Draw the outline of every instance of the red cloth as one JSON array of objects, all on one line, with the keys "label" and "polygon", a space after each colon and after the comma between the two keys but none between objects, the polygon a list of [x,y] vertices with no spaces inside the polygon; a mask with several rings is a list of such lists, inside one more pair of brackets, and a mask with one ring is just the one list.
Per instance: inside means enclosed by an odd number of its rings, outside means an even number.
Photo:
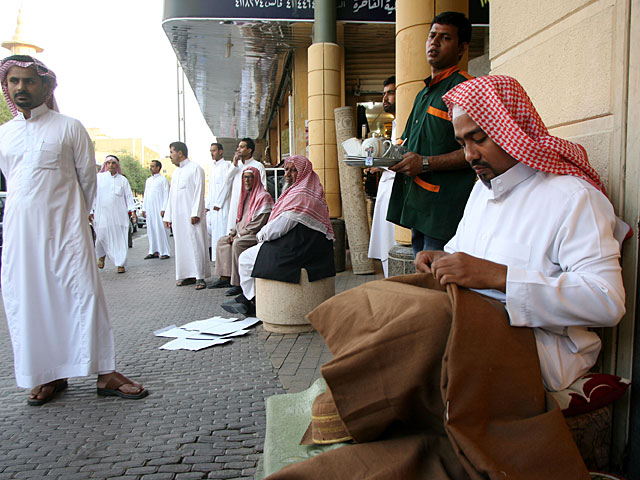
[{"label": "red cloth", "polygon": [[107,161],[112,160],[116,161],[117,167],[117,173],[122,175],[122,172],[119,160],[117,157],[110,155],[105,158],[105,159],[99,172],[100,173],[102,173],[108,171],[107,168]]},{"label": "red cloth", "polygon": [[291,212],[295,214],[295,219],[312,229],[324,233],[329,240],[334,239],[334,233],[331,225],[328,206],[326,202],[322,185],[318,176],[313,170],[312,164],[305,156],[296,155],[286,159],[284,164],[293,163],[297,171],[297,176],[295,182],[285,190],[276,203],[269,219],[269,223],[285,212]]},{"label": "red cloth", "polygon": [[443,98],[449,109],[450,116],[454,105],[459,105],[482,129],[492,140],[515,159],[537,170],[555,174],[572,175],[584,179],[606,194],[605,189],[596,171],[591,167],[585,150],[581,145],[550,135],[527,94],[516,79],[502,75],[481,77],[463,82],[445,94]]},{"label": "red cloth", "polygon": [[249,194],[249,199],[247,209],[247,218],[249,222],[257,215],[270,212],[273,206],[273,200],[271,196],[264,188],[261,181],[260,172],[256,167],[247,167],[243,169],[242,174],[248,171],[254,174],[254,184],[251,191],[247,192],[243,180],[236,219],[237,223],[243,218],[243,208],[245,199]]},{"label": "red cloth", "polygon": [[56,111],[58,110],[56,102],[54,97],[53,92],[57,85],[55,73],[50,70],[40,61],[34,58],[30,57],[32,61],[3,60],[0,64],[0,82],[2,86],[3,93],[9,107],[14,117],[18,115],[18,108],[10,97],[8,91],[7,74],[10,68],[14,66],[25,68],[34,67],[37,73],[41,77],[45,77],[49,79],[51,84],[51,89],[44,101],[48,108]]}]

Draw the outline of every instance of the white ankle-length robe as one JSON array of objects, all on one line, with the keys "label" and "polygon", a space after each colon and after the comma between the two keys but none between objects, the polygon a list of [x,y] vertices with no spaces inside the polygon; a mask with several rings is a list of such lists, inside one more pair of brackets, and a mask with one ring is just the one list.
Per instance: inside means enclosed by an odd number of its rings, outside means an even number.
[{"label": "white ankle-length robe", "polygon": [[[170,189],[164,220],[171,223],[174,237],[176,280],[194,277],[198,279],[203,279],[210,276],[210,266],[207,248],[207,237],[204,199],[205,177],[203,169],[197,164],[185,158],[173,174]],[[200,221],[196,225],[191,225],[191,217],[199,217]]]},{"label": "white ankle-length robe", "polygon": [[[211,240],[211,260],[216,261],[216,245],[219,238],[228,234],[227,228],[231,185],[233,178],[229,173],[233,169],[233,165],[223,159],[214,162],[209,171],[209,186],[206,207],[209,211],[208,217]],[[214,210],[215,206],[219,210]]]},{"label": "white ankle-length robe", "polygon": [[14,354],[15,376],[19,387],[30,388],[57,379],[113,371],[115,367],[113,338],[103,291],[96,264],[92,240],[87,218],[96,190],[96,167],[92,142],[79,121],[50,110],[44,104],[31,111],[31,118],[27,120],[21,114],[0,127],[0,167],[7,179],[8,190],[4,216],[4,240],[2,256],[2,293]]},{"label": "white ankle-length robe", "polygon": [[113,175],[108,171],[97,174],[97,191],[94,209],[94,226],[96,233],[96,254],[98,258],[108,256],[115,266],[125,266],[128,252],[129,212],[135,209],[132,192],[128,180],[122,175],[117,173]]},{"label": "white ankle-length robe", "polygon": [[157,252],[160,256],[170,255],[169,231],[164,225],[161,213],[165,208],[169,192],[169,185],[167,180],[162,174],[154,174],[146,180],[143,201],[143,209],[146,214],[147,235],[149,246],[149,254],[153,254]]}]

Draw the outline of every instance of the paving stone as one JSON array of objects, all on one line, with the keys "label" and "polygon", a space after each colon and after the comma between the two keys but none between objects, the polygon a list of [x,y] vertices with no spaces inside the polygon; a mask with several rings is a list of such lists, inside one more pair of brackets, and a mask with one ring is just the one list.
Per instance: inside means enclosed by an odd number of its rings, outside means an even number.
[{"label": "paving stone", "polygon": [[[320,375],[320,367],[332,357],[318,332],[282,335],[267,332],[259,325],[225,345],[196,352],[158,350],[168,340],[153,336],[152,332],[173,323],[177,325],[218,315],[228,317],[219,304],[227,300],[222,289],[197,292],[192,288],[175,288],[174,259],[162,262],[142,261],[147,252],[146,230],[142,229],[134,238],[134,247],[130,250],[126,275],[118,275],[110,265],[100,272],[114,333],[117,369],[142,384],[152,393],[140,401],[98,397],[95,392],[95,378],[70,378],[68,389],[47,405],[35,409],[26,405],[26,391],[17,387],[10,368],[0,374],[0,480],[22,478],[73,480],[117,479],[132,480],[172,478],[179,480],[210,478],[252,478],[263,449],[266,418],[265,399],[272,395],[305,389]],[[5,365],[13,365],[13,356],[4,312],[0,309],[0,360]],[[349,271],[337,275],[337,292],[382,276],[355,276]]]}]

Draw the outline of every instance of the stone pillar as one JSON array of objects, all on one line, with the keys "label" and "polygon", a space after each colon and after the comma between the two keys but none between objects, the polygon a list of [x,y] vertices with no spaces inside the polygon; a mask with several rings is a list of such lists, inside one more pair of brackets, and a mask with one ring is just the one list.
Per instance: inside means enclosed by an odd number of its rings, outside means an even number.
[{"label": "stone pillar", "polygon": [[344,164],[343,160],[345,153],[341,144],[344,140],[356,136],[353,107],[341,107],[335,109],[335,129],[337,144],[336,153],[339,159],[338,165],[339,169],[342,203],[344,207],[343,212],[349,244],[353,273],[358,274],[370,274],[375,272],[374,261],[368,257],[369,235],[369,229],[365,199],[362,183],[362,174],[360,168],[350,167]]},{"label": "stone pillar", "polygon": [[308,89],[309,141],[309,159],[312,163],[314,170],[319,176],[323,185],[330,215],[333,218],[342,216],[340,197],[340,185],[338,177],[338,169],[334,117],[334,109],[341,105],[341,83],[342,49],[336,43],[313,43],[308,50]]}]

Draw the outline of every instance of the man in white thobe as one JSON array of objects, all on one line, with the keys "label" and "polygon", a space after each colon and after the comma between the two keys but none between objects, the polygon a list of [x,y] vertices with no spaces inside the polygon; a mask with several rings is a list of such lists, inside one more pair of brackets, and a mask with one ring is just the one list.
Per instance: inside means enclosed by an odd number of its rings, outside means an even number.
[{"label": "man in white thobe", "polygon": [[163,222],[163,218],[165,207],[169,193],[169,184],[166,178],[161,174],[162,166],[161,162],[157,160],[153,160],[150,164],[150,171],[152,175],[146,180],[143,201],[143,208],[142,215],[146,218],[147,234],[149,245],[148,255],[143,259],[150,259],[155,258],[166,259],[170,258],[169,230],[165,226]]},{"label": "man in white thobe", "polygon": [[170,157],[173,164],[178,167],[173,174],[167,205],[163,219],[166,227],[173,228],[175,255],[175,262],[177,286],[195,284],[196,291],[206,288],[205,278],[209,276],[210,270],[209,259],[207,253],[207,236],[205,220],[205,204],[204,200],[205,176],[203,169],[197,164],[189,160],[187,146],[182,142],[172,142],[170,146]]},{"label": "man in white thobe", "polygon": [[16,383],[22,388],[33,388],[28,401],[29,405],[41,405],[51,400],[68,385],[67,378],[98,373],[97,394],[141,398],[149,393],[142,386],[115,372],[114,342],[103,291],[94,259],[92,236],[85,220],[94,199],[96,188],[95,161],[92,142],[80,122],[55,111],[54,89],[56,85],[55,75],[40,62],[28,56],[15,55],[0,61],[0,83],[14,118],[0,127],[0,167],[7,179],[8,188],[4,219],[4,242],[2,256],[2,293],[14,354]]},{"label": "man in white thobe", "polygon": [[228,232],[227,228],[229,208],[229,203],[232,177],[230,173],[233,168],[230,162],[225,161],[223,157],[223,148],[221,143],[212,143],[210,149],[211,156],[213,163],[209,171],[209,186],[206,207],[209,213],[208,214],[209,227],[212,245],[211,252],[211,260],[216,261],[216,254],[215,243],[219,237],[226,236]]},{"label": "man in white thobe", "polygon": [[137,222],[133,197],[129,182],[122,174],[117,156],[108,155],[100,172],[97,176],[97,194],[92,213],[88,219],[93,222],[96,235],[96,254],[98,258],[98,268],[104,268],[106,255],[116,265],[118,273],[124,273],[128,251],[129,215],[133,216],[133,221]]},{"label": "man in white thobe", "polygon": [[[384,276],[388,278],[388,257],[389,251],[395,244],[395,225],[386,219],[392,189],[396,173],[385,168],[381,168],[382,173],[379,181],[373,215],[368,256],[368,257],[380,259],[382,264]],[[384,81],[383,107],[384,111],[395,115],[395,76],[391,76]],[[395,120],[393,120],[393,124],[391,136],[391,141],[395,143],[396,137]],[[376,172],[379,169],[369,169]]]},{"label": "man in white thobe", "polygon": [[[263,187],[267,190],[266,173],[264,166],[261,162],[256,161],[253,157],[255,150],[255,142],[250,138],[243,138],[239,143],[232,162],[233,169],[228,172],[232,183],[229,210],[233,214],[228,216],[227,227],[225,235],[235,228],[236,221],[234,213],[238,210],[240,195],[242,188],[242,171],[247,167],[256,167],[260,172],[260,177]],[[216,241],[214,236],[211,241]]]}]

